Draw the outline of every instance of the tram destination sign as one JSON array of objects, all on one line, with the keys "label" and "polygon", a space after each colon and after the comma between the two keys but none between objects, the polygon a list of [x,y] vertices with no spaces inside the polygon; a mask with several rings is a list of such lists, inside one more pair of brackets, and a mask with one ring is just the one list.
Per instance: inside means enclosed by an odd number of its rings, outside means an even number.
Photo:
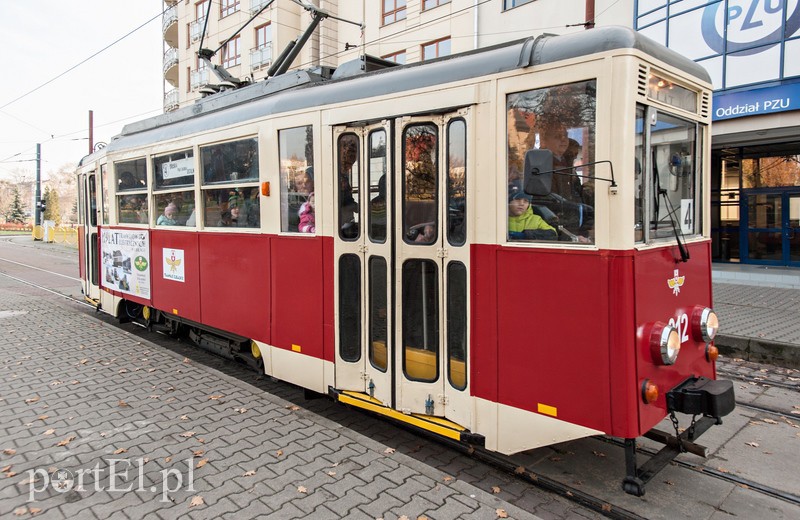
[{"label": "tram destination sign", "polygon": [[784,85],[727,94],[723,93],[714,95],[713,102],[713,113],[712,120],[717,121],[753,115],[759,115],[796,110],[800,110],[800,83]]}]

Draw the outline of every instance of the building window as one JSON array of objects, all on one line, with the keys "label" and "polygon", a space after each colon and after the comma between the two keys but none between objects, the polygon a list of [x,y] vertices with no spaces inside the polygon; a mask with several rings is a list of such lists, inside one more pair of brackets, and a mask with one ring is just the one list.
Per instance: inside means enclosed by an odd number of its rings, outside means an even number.
[{"label": "building window", "polygon": [[383,0],[383,26],[406,18],[406,0]]},{"label": "building window", "polygon": [[525,4],[532,2],[534,0],[504,0],[504,10],[512,9],[512,8]]},{"label": "building window", "polygon": [[389,55],[383,56],[382,59],[403,65],[406,64],[406,51],[401,51]]},{"label": "building window", "polygon": [[272,29],[271,24],[266,24],[255,28],[255,37],[256,47],[251,50],[250,55],[251,71],[271,64],[272,58]]},{"label": "building window", "polygon": [[208,0],[204,0],[195,4],[195,20],[189,23],[187,36],[188,40],[187,44],[187,48],[190,47],[191,43],[201,39],[203,29],[205,25],[205,18],[208,7]]},{"label": "building window", "polygon": [[423,3],[423,10],[429,10],[444,4],[450,3],[451,0],[424,0]]},{"label": "building window", "polygon": [[449,37],[444,39],[439,40],[422,45],[422,52],[423,60],[427,60],[439,57],[447,56],[451,54],[451,42]]},{"label": "building window", "polygon": [[239,65],[241,61],[241,55],[239,47],[240,37],[239,35],[226,44],[223,50],[222,63],[223,67],[228,68]]},{"label": "building window", "polygon": [[240,1],[238,0],[220,0],[220,18],[223,18],[232,14],[239,11]]}]

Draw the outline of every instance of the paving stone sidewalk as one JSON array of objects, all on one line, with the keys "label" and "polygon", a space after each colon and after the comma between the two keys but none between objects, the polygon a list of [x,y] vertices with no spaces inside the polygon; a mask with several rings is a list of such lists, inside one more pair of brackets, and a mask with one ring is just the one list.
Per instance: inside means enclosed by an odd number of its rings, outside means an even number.
[{"label": "paving stone sidewalk", "polygon": [[381,518],[480,519],[537,517],[484,491],[314,413],[229,376],[108,325],[68,303],[43,298],[34,288],[22,289],[0,279],[0,470],[0,518],[10,518],[168,519],[175,518]]}]

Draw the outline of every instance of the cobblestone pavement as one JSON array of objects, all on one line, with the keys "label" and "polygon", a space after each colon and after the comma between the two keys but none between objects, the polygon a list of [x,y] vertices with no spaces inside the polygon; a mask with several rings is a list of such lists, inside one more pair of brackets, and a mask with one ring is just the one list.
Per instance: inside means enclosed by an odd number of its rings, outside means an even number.
[{"label": "cobblestone pavement", "polygon": [[[112,326],[72,304],[43,297],[39,290],[0,278],[0,469],[0,517],[87,518],[259,518],[416,518],[420,514],[432,519],[463,518],[490,519],[507,514],[509,518],[537,518],[524,510],[454,474],[448,474],[403,453],[407,450],[430,450],[430,457],[452,464],[456,456],[434,446],[404,446],[402,436],[387,446],[383,423],[338,406],[339,413],[368,424],[360,433],[285,399]],[[536,502],[550,518],[574,517],[583,513],[567,502],[518,490],[520,505]],[[284,389],[285,394],[303,395],[297,388],[261,377],[257,383]],[[488,468],[469,462],[462,465],[464,474],[489,472]],[[222,361],[234,373],[238,368]]]}]

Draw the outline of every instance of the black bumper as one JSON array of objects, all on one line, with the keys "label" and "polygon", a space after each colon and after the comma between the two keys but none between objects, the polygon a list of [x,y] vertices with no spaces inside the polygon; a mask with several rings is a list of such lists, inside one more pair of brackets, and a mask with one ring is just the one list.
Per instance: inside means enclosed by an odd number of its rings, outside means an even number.
[{"label": "black bumper", "polygon": [[705,377],[691,377],[667,393],[666,397],[668,410],[693,415],[703,415],[713,417],[718,419],[730,413],[735,407],[735,400],[733,382],[726,380],[712,380]]}]

